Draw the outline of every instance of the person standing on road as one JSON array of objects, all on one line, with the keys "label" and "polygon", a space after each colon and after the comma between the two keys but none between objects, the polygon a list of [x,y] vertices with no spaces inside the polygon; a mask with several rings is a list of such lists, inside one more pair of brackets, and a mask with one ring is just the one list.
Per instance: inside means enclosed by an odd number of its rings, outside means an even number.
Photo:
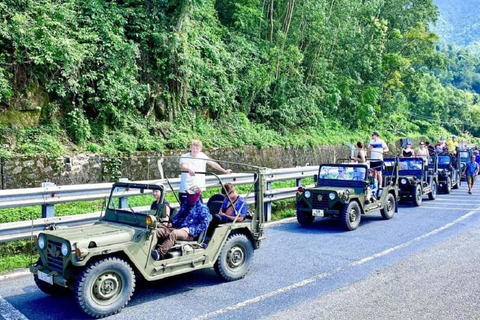
[{"label": "person standing on road", "polygon": [[[206,166],[207,164],[214,169],[225,174],[233,173],[231,169],[225,169],[217,163],[211,160],[206,154],[202,152],[202,142],[199,140],[192,140],[189,153],[184,154],[180,157],[179,164],[182,171],[179,192],[180,203],[183,204],[187,197],[186,190],[195,185],[199,187],[202,191],[206,190],[205,176]],[[195,174],[198,172],[203,172],[200,174]]]},{"label": "person standing on road", "polygon": [[375,177],[378,182],[378,186],[381,187],[382,185],[382,178],[383,156],[384,152],[388,152],[389,150],[388,146],[383,140],[379,138],[379,134],[376,130],[372,134],[372,139],[369,143],[370,157],[371,161],[370,162],[370,167],[375,170]]},{"label": "person standing on road", "polygon": [[472,195],[472,190],[477,174],[478,176],[479,169],[479,165],[475,160],[475,155],[471,155],[471,161],[466,164],[466,166],[465,171],[467,180],[468,188],[468,193]]}]

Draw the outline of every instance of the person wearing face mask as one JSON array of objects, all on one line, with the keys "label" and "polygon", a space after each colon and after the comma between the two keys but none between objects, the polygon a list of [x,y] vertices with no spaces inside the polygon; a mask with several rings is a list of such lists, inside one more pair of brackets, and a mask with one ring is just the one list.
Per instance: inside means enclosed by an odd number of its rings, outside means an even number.
[{"label": "person wearing face mask", "polygon": [[156,232],[157,240],[158,240],[156,249],[151,253],[153,259],[157,261],[163,259],[167,253],[175,244],[176,240],[185,241],[192,241],[201,233],[207,229],[212,217],[207,206],[203,204],[200,200],[202,192],[198,186],[193,186],[186,190],[187,198],[185,202],[181,206],[178,213],[173,217],[168,225],[159,224]]},{"label": "person wearing face mask", "polygon": [[180,157],[179,164],[182,171],[179,192],[179,198],[181,205],[187,198],[186,190],[194,185],[198,186],[202,191],[206,191],[205,182],[205,174],[197,174],[197,172],[206,172],[206,165],[208,165],[214,169],[225,174],[233,173],[231,169],[225,169],[217,163],[211,160],[206,154],[202,152],[202,142],[199,140],[192,140],[189,153],[184,154]]}]

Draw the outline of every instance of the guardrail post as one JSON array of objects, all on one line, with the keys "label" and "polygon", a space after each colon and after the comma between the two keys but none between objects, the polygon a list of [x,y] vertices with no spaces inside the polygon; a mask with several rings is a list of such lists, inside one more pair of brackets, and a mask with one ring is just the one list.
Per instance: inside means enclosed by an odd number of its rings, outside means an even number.
[{"label": "guardrail post", "polygon": [[[265,221],[271,221],[271,202],[264,202],[264,207]],[[266,185],[266,191],[270,191],[272,183],[271,182],[267,182]]]},{"label": "guardrail post", "polygon": [[[41,212],[42,218],[50,218],[55,216],[54,205],[55,204],[43,204],[42,207],[42,214]],[[54,187],[55,185],[56,187],[55,183],[49,182],[44,182],[41,184],[42,188]]]},{"label": "guardrail post", "polygon": [[301,185],[302,178],[297,178],[296,181],[296,187],[300,187],[302,184]]},{"label": "guardrail post", "polygon": [[119,200],[119,204],[120,208],[128,208],[128,198],[126,197],[120,197]]},{"label": "guardrail post", "polygon": [[54,207],[54,205],[52,204],[43,204],[42,207],[42,218],[50,218],[55,216]]}]

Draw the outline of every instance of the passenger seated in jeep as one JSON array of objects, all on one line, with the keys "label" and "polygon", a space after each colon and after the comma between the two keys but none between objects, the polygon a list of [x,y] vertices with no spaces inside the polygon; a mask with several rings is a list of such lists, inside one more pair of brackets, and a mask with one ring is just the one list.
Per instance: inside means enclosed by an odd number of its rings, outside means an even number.
[{"label": "passenger seated in jeep", "polygon": [[[158,206],[160,202],[160,198],[161,194],[160,190],[153,190],[153,195],[155,199],[152,203],[150,207],[150,211],[152,215],[156,215],[157,214]],[[169,221],[171,209],[170,204],[165,200],[164,199],[163,203],[165,206],[165,217],[160,218],[160,222],[165,222],[165,223]]]},{"label": "passenger seated in jeep", "polygon": [[164,258],[167,253],[175,244],[176,240],[187,241],[192,241],[201,233],[207,229],[211,218],[208,207],[200,202],[201,194],[201,189],[197,186],[193,186],[186,190],[187,196],[187,200],[182,205],[178,213],[173,217],[168,225],[159,224],[157,228],[156,234],[158,242],[157,247],[151,254],[154,260],[159,260]]},{"label": "passenger seated in jeep", "polygon": [[215,227],[220,224],[231,222],[238,216],[236,221],[241,222],[244,220],[247,213],[248,206],[244,198],[238,195],[233,184],[231,183],[225,183],[222,189],[222,193],[226,196],[218,213],[212,213],[213,216],[212,221],[212,226]]},{"label": "passenger seated in jeep", "polygon": [[338,170],[338,174],[337,179],[340,180],[352,180],[352,179],[346,172],[345,168],[343,167],[339,167]]}]

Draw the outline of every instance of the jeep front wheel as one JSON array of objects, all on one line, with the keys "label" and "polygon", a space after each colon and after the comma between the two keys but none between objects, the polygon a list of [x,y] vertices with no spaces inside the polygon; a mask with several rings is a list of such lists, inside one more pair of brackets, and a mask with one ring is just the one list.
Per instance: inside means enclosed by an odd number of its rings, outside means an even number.
[{"label": "jeep front wheel", "polygon": [[305,207],[303,204],[299,203],[298,205],[297,203],[297,209],[296,213],[297,217],[297,222],[298,220],[299,224],[304,226],[311,225],[313,222],[315,218],[312,214],[311,212],[303,211],[302,209],[306,208]]},{"label": "jeep front wheel", "polygon": [[342,209],[341,218],[342,224],[345,230],[350,231],[355,230],[359,225],[361,218],[361,210],[357,202],[355,201],[351,201],[348,205],[344,205]]},{"label": "jeep front wheel", "polygon": [[422,202],[422,190],[420,184],[417,184],[413,190],[412,193],[412,201],[414,206],[420,206]]},{"label": "jeep front wheel", "polygon": [[387,220],[393,218],[393,217],[395,213],[395,205],[396,207],[395,197],[390,193],[386,196],[385,202],[383,207],[380,211],[382,218]]},{"label": "jeep front wheel", "polygon": [[135,285],[135,276],[131,267],[128,263],[121,259],[113,257],[109,257],[94,262],[88,265],[80,274],[76,282],[74,291],[77,302],[84,312],[93,317],[97,318],[109,316],[117,313],[127,305],[134,291]]},{"label": "jeep front wheel", "polygon": [[253,261],[253,246],[250,240],[243,234],[234,234],[229,236],[223,247],[217,260],[214,265],[214,268],[217,274],[225,281],[233,281],[245,277],[252,265]]},{"label": "jeep front wheel", "polygon": [[[435,181],[433,181],[431,186],[431,190],[429,194],[428,195],[428,196],[430,200],[434,200],[436,199],[437,189],[437,185]],[[451,183],[450,181],[447,182]]]},{"label": "jeep front wheel", "polygon": [[452,178],[448,177],[446,183],[445,192],[446,194],[450,194],[451,190],[451,179]]},{"label": "jeep front wheel", "polygon": [[[34,281],[38,288],[44,293],[55,297],[68,295],[72,293],[71,290],[65,287],[60,286],[54,283],[53,285],[39,279],[37,273],[32,276],[34,277]],[[41,266],[43,265],[40,258],[36,262],[35,266]]]}]

